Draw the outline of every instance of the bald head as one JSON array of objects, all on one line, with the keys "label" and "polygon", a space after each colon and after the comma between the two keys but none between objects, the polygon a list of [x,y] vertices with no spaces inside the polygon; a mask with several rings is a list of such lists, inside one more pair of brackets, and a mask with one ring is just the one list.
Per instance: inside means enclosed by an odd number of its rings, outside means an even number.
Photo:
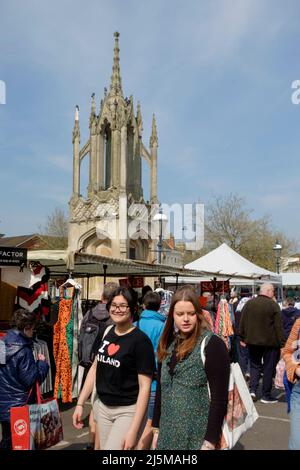
[{"label": "bald head", "polygon": [[264,283],[266,284],[262,284],[260,288],[260,294],[263,295],[267,296],[271,298],[273,298],[274,294],[274,287],[273,285],[269,283]]}]

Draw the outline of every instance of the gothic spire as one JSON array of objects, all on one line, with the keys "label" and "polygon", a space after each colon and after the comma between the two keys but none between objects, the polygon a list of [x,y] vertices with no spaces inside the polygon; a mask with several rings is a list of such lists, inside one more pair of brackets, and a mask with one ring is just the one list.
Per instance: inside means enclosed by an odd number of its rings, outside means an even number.
[{"label": "gothic spire", "polygon": [[141,110],[140,102],[138,102],[137,107],[137,115],[136,120],[137,118],[137,123],[139,131],[140,136],[141,135],[143,130],[143,126]]},{"label": "gothic spire", "polygon": [[92,100],[91,105],[90,122],[90,124],[91,126],[95,118],[96,114],[95,96],[95,94],[94,92],[91,96]]},{"label": "gothic spire", "polygon": [[77,138],[79,138],[80,141],[80,136],[79,119],[79,107],[80,106],[76,105],[75,110],[75,118],[73,132],[73,144],[75,140]]},{"label": "gothic spire", "polygon": [[121,81],[120,69],[119,58],[119,51],[120,53],[119,44],[119,38],[120,34],[117,32],[114,33],[115,40],[114,55],[114,59],[112,73],[111,79],[110,90],[109,94],[112,96],[115,95],[123,95]]},{"label": "gothic spire", "polygon": [[158,145],[158,141],[156,125],[155,114],[153,114],[152,125],[152,131],[150,139],[150,147],[156,146]]},{"label": "gothic spire", "polygon": [[92,93],[91,98],[92,98],[91,107],[91,114],[96,114],[95,98],[95,93]]},{"label": "gothic spire", "polygon": [[79,107],[80,106],[76,105],[75,110],[75,124],[77,120],[79,123]]}]

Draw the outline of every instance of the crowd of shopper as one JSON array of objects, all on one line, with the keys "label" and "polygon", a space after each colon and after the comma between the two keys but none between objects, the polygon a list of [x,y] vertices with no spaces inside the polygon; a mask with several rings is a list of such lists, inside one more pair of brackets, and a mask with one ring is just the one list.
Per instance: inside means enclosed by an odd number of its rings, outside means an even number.
[{"label": "crowd of shopper", "polygon": [[[278,402],[274,392],[273,381],[280,356],[284,359],[291,394],[291,428],[289,448],[300,449],[300,415],[298,410],[300,401],[300,358],[299,349],[300,327],[300,311],[295,308],[293,299],[285,299],[280,307],[274,296],[273,284],[263,284],[256,296],[245,290],[239,293],[233,290],[229,297],[223,296],[216,301],[210,295],[199,297],[191,285],[182,286],[174,293],[160,288],[154,291],[147,285],[140,298],[130,289],[111,283],[105,286],[100,306],[96,312],[102,325],[91,349],[91,362],[73,414],[73,425],[78,429],[83,428],[84,406],[92,395],[92,410],[90,414],[90,448],[105,450],[157,449],[162,450],[212,450],[218,448],[227,407],[230,361],[238,361],[247,381],[253,401],[257,401],[260,381],[262,385],[261,403],[270,404]],[[36,362],[32,352],[32,339],[35,323],[33,315],[21,308],[13,316],[12,328],[0,342],[0,419],[2,431],[1,448],[11,448],[10,408],[34,402],[33,384],[45,380],[49,367],[41,354]],[[205,358],[202,363],[200,350],[203,341]],[[205,310],[200,304],[205,297]]]}]

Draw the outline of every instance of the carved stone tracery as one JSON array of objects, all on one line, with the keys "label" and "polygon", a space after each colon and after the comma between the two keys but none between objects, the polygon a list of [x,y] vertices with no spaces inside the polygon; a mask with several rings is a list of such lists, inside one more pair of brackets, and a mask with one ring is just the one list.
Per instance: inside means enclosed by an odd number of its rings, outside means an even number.
[{"label": "carved stone tracery", "polygon": [[[87,240],[84,235],[84,225],[103,220],[111,213],[118,218],[122,218],[128,224],[130,217],[126,214],[122,214],[119,207],[119,198],[122,193],[126,195],[128,208],[133,203],[144,203],[141,175],[141,158],[145,158],[151,169],[151,200],[157,202],[156,178],[157,144],[157,136],[155,119],[153,118],[150,142],[150,151],[148,151],[142,141],[143,123],[140,103],[138,103],[136,116],[134,110],[133,97],[124,98],[122,88],[119,59],[119,33],[115,33],[115,42],[112,74],[109,92],[105,89],[100,104],[99,115],[96,114],[95,93],[92,94],[91,110],[89,121],[90,136],[84,146],[80,149],[79,107],[76,107],[75,123],[72,136],[73,148],[73,192],[70,202],[70,219],[69,244],[78,249],[78,240]],[[80,165],[83,159],[89,155],[89,174],[88,197],[84,198],[80,194]],[[129,241],[120,240],[118,245],[122,255],[128,255]],[[121,254],[112,252],[112,255],[117,257]],[[92,230],[89,225],[88,230]]]}]

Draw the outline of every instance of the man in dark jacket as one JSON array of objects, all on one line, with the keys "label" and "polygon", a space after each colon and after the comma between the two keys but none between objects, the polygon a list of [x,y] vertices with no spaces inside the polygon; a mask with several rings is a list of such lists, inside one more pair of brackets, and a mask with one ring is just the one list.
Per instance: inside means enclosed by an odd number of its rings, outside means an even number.
[{"label": "man in dark jacket", "polygon": [[261,401],[264,403],[276,403],[277,399],[272,397],[271,393],[272,387],[272,380],[275,373],[276,365],[280,356],[280,349],[284,344],[284,338],[281,317],[281,312],[277,303],[273,300],[274,292],[274,288],[272,284],[263,284],[260,289],[260,293],[256,298],[249,300],[243,308],[240,322],[239,333],[243,343],[248,344],[250,360],[250,392],[254,401],[256,401],[256,394],[259,383],[260,374],[262,361],[263,361],[263,373],[262,396]]},{"label": "man in dark jacket", "polygon": [[33,343],[32,339],[35,323],[35,315],[23,309],[19,309],[14,312],[12,325],[14,328],[8,331],[4,338],[0,340],[0,419],[2,430],[2,440],[0,444],[0,448],[5,449],[12,449],[10,425],[10,408],[24,406],[25,404],[34,402],[34,393],[31,397],[30,391],[36,382],[41,383],[45,380],[50,366],[45,361],[45,357],[41,354],[38,355],[38,361],[35,361],[33,354]]},{"label": "man in dark jacket", "polygon": [[287,298],[284,302],[284,307],[281,312],[282,323],[284,332],[284,337],[285,343],[287,340],[293,325],[296,320],[296,319],[300,317],[300,311],[296,308],[295,307],[295,303],[294,299],[290,298]]}]

